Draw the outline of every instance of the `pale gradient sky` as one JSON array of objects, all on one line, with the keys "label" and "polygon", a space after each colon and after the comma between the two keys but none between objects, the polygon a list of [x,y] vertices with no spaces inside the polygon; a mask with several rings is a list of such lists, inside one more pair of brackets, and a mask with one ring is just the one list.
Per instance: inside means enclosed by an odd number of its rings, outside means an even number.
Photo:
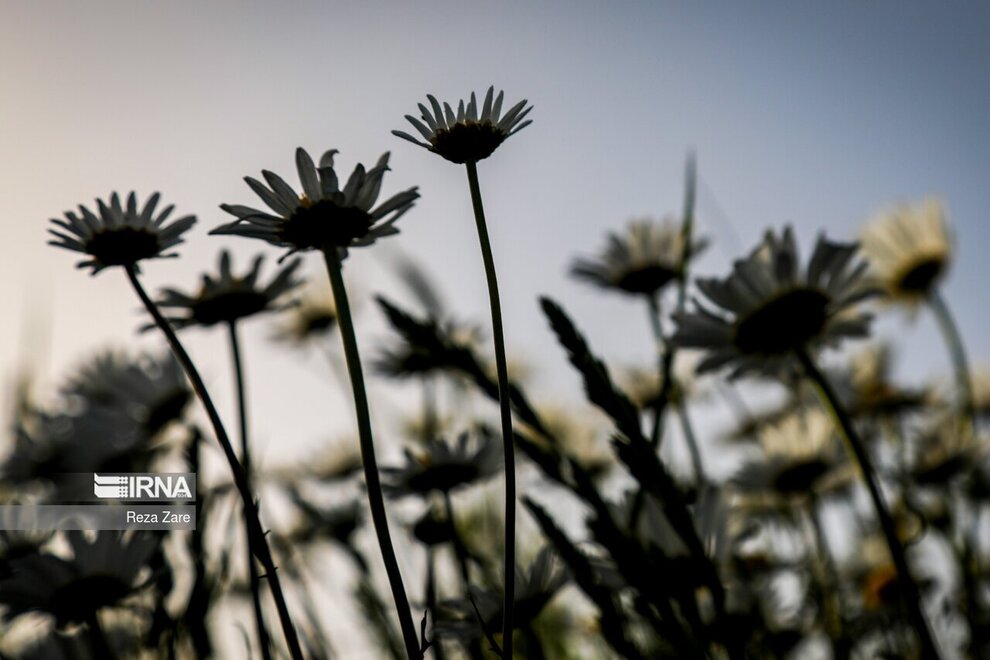
[{"label": "pale gradient sky", "polygon": [[[452,100],[494,82],[513,100],[525,96],[535,104],[534,123],[480,166],[501,281],[510,351],[556,374],[539,382],[572,394],[578,389],[535,304],[540,292],[558,296],[604,355],[627,363],[650,356],[644,311],[574,282],[565,275],[571,258],[600,248],[605,228],[618,228],[634,215],[670,213],[680,209],[683,157],[692,146],[698,152],[703,188],[699,205],[700,227],[722,247],[710,251],[701,270],[720,275],[741,247],[748,250],[765,226],[793,222],[805,246],[822,227],[835,239],[851,238],[866,215],[893,202],[936,193],[946,200],[959,241],[959,260],[945,289],[975,360],[990,362],[986,294],[990,157],[989,10],[976,3],[955,3],[951,12],[902,2],[750,3],[467,3],[7,2],[0,4],[0,258],[6,321],[0,328],[0,373],[10,378],[20,353],[39,359],[43,378],[54,378],[94,348],[112,345],[162,345],[157,335],[136,339],[137,303],[120,271],[91,278],[73,269],[73,255],[45,246],[47,219],[113,190],[163,191],[164,199],[201,218],[178,260],[147,264],[146,283],[191,288],[222,246],[230,246],[241,263],[266,246],[256,241],[206,234],[225,219],[220,202],[255,203],[241,176],[272,168],[294,182],[293,150],[339,148],[342,169],[394,152],[385,194],[419,184],[423,199],[400,223],[402,234],[348,260],[348,276],[358,294],[402,290],[386,273],[389,252],[396,247],[423,260],[464,316],[487,320],[487,301],[463,170],[390,135],[428,91]],[[294,354],[262,346],[271,324],[259,320],[249,332],[248,357],[258,443],[322,442],[330,400],[348,429],[350,414],[314,367]],[[910,375],[945,373],[946,354],[926,314],[914,326],[882,325],[912,352]],[[228,404],[226,351],[221,334],[193,332],[186,336],[224,405]],[[361,316],[363,353],[370,358],[382,333],[378,310],[365,303]],[[715,209],[727,213],[743,246],[728,238]],[[307,255],[307,271],[324,278],[317,255]]]}]

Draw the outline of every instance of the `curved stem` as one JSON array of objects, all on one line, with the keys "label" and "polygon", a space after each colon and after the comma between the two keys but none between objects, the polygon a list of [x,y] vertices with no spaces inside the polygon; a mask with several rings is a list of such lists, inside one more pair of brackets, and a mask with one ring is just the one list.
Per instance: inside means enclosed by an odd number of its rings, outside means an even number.
[{"label": "curved stem", "polygon": [[805,349],[797,349],[796,354],[808,377],[815,386],[823,405],[831,415],[849,450],[858,465],[872,501],[897,574],[902,602],[908,613],[921,645],[921,656],[927,660],[940,657],[922,608],[920,591],[910,572],[905,551],[898,537],[895,524],[883,497],[878,479],[867,449],[825,375],[819,370]]},{"label": "curved stem", "polygon": [[[238,407],[239,426],[241,446],[241,462],[250,489],[253,476],[251,455],[249,446],[246,397],[243,361],[241,353],[236,321],[228,322],[229,336],[235,379]],[[258,568],[254,558],[256,553],[252,536],[247,534],[247,561],[249,572],[253,611],[260,649],[263,660],[271,660],[270,638],[265,624],[261,598],[260,579]]]},{"label": "curved stem", "polygon": [[372,519],[398,616],[406,652],[410,659],[422,657],[417,634],[389,531],[383,493],[376,458],[368,404],[359,352],[341,267],[341,262],[336,247],[328,246],[323,251],[338,317],[338,322],[353,393],[363,467]]},{"label": "curved stem", "polygon": [[928,300],[931,309],[949,350],[958,387],[962,397],[962,410],[970,433],[975,432],[975,405],[969,365],[964,345],[957,325],[945,301],[938,291],[933,291]]},{"label": "curved stem", "polygon": [[696,434],[695,434],[686,405],[683,401],[678,400],[675,405],[678,416],[689,452],[693,469],[697,483],[699,487],[705,483],[706,479],[703,462]]},{"label": "curved stem", "polygon": [[242,501],[248,534],[256,539],[255,549],[258,553],[257,557],[266,571],[266,575],[278,613],[281,625],[291,657],[295,660],[304,660],[299,640],[291,619],[271,552],[255,506],[246,475],[237,457],[218,412],[201,377],[192,360],[179,340],[174,330],[145,291],[139,280],[134,265],[125,267],[128,278],[137,295],[164,335],[174,355],[182,367],[193,389],[203,406],[226,459],[235,484]]},{"label": "curved stem", "polygon": [[516,489],[514,451],[508,374],[505,350],[501,309],[494,261],[485,218],[477,171],[476,163],[470,161],[466,166],[475,219],[487,281],[492,320],[504,455],[505,487],[505,533],[503,571],[504,581],[503,624],[503,658],[512,659],[512,639],[514,600],[516,501]]}]

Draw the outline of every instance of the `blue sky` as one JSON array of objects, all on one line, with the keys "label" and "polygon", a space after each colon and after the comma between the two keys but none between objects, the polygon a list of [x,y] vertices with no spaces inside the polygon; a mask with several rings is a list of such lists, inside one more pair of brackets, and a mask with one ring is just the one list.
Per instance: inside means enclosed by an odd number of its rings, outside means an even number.
[{"label": "blue sky", "polygon": [[[191,288],[222,247],[231,247],[242,264],[265,245],[244,239],[207,237],[208,230],[225,220],[218,203],[253,201],[240,177],[267,168],[293,176],[293,150],[338,148],[343,168],[393,152],[385,193],[419,184],[423,200],[401,221],[402,235],[350,258],[346,273],[359,299],[363,349],[370,358],[385,332],[369,297],[375,291],[402,295],[387,263],[396,249],[422,260],[460,314],[485,322],[487,302],[463,171],[390,135],[428,91],[452,100],[493,83],[534,103],[533,123],[480,167],[502,286],[510,353],[545,369],[543,400],[575,396],[578,388],[539,313],[535,297],[546,292],[563,301],[599,351],[620,363],[648,361],[650,345],[644,310],[573,282],[565,274],[572,257],[599,249],[606,229],[617,229],[633,216],[675,214],[681,207],[682,168],[687,150],[696,149],[701,173],[700,228],[716,241],[700,269],[718,275],[768,227],[793,222],[805,247],[822,228],[834,239],[852,238],[866,215],[892,203],[937,194],[947,202],[960,250],[945,291],[976,362],[990,362],[985,285],[990,158],[987,9],[976,3],[945,5],[885,2],[777,3],[339,3],[45,2],[6,2],[0,9],[0,221],[2,225],[0,293],[8,303],[8,319],[0,330],[0,371],[8,375],[27,358],[49,382],[95,348],[113,345],[160,346],[157,336],[136,337],[137,303],[119,272],[91,278],[72,268],[72,256],[44,245],[47,218],[113,190],[162,191],[164,198],[201,217],[179,259],[146,266],[148,285]],[[272,327],[262,320],[249,329],[248,356],[259,443],[280,443],[286,429],[310,446],[324,438],[329,404],[340,429],[350,428],[339,394],[304,359],[263,345]],[[930,319],[923,313],[912,324],[884,321],[880,332],[899,337],[909,377],[947,372],[947,359]],[[220,335],[191,332],[188,340],[223,402],[229,403],[225,346]],[[322,279],[319,259],[309,255],[306,271]]]}]

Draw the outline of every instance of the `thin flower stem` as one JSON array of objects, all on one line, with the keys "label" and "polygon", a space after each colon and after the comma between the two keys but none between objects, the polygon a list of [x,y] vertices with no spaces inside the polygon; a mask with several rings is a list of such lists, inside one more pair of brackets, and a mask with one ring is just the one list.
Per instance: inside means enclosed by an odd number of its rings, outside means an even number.
[{"label": "thin flower stem", "polygon": [[505,486],[505,531],[503,568],[504,584],[502,658],[512,659],[512,642],[514,599],[516,503],[516,486],[514,452],[508,372],[505,351],[502,318],[495,266],[485,218],[477,171],[476,163],[469,161],[466,165],[474,213],[487,280],[492,320],[504,456]]},{"label": "thin flower stem", "polygon": [[[705,481],[703,464],[697,438],[690,421],[685,401],[679,393],[674,393],[677,394],[674,404],[690,456],[696,480],[699,485]],[[660,354],[659,367],[660,371],[658,376],[661,380],[665,378],[665,369],[669,369],[667,356],[672,353],[672,349],[664,339],[660,315],[660,306],[657,296],[650,296],[649,301],[649,315],[655,343]],[[650,441],[655,447],[659,441],[659,431],[662,423],[663,413],[669,402],[670,390],[667,394],[658,397]],[[668,370],[666,378],[674,378]]]},{"label": "thin flower stem", "polygon": [[[246,395],[243,361],[241,353],[236,321],[231,321],[227,324],[236,386],[241,447],[241,462],[250,489],[253,476],[251,455],[249,446]],[[260,577],[255,559],[256,551],[254,547],[255,543],[250,534],[247,534],[247,560],[249,571],[253,611],[259,643],[263,660],[271,660],[270,638],[265,624],[261,598]]]},{"label": "thin flower stem", "polygon": [[467,594],[470,584],[470,577],[467,553],[462,540],[456,527],[452,502],[449,492],[443,492],[443,498],[446,515],[451,526],[452,539],[452,544],[459,567],[464,588]]},{"label": "thin flower stem", "polygon": [[[688,276],[688,268],[693,252],[693,234],[695,217],[697,168],[694,153],[689,153],[685,169],[685,193],[681,231],[682,247],[677,269],[677,299],[675,311],[678,315],[685,310]],[[661,367],[661,389],[653,428],[650,439],[655,448],[659,449],[662,438],[661,428],[664,409],[670,396],[675,350],[668,342],[663,353]]]},{"label": "thin flower stem", "polygon": [[958,387],[962,397],[962,409],[964,417],[971,433],[975,432],[975,405],[969,365],[964,345],[956,323],[944,299],[938,291],[933,291],[928,300],[931,309],[949,350]]},{"label": "thin flower stem", "polygon": [[867,449],[825,375],[820,371],[804,348],[796,350],[796,355],[809,378],[816,388],[823,405],[833,418],[860,470],[875,508],[880,525],[896,570],[903,604],[907,610],[921,645],[921,657],[927,660],[941,658],[922,608],[921,593],[910,572],[905,551],[898,537],[895,524],[883,497],[878,479]]},{"label": "thin flower stem", "polygon": [[323,251],[338,317],[338,322],[353,393],[363,467],[372,519],[398,616],[406,653],[410,659],[422,658],[416,629],[389,531],[384,499],[375,453],[369,408],[356,336],[342,273],[340,257],[335,246],[327,246]]},{"label": "thin flower stem", "polygon": [[116,657],[108,640],[100,622],[98,612],[94,610],[87,618],[87,625],[91,647],[95,657],[107,660],[114,660]]},{"label": "thin flower stem", "polygon": [[170,324],[147,294],[139,280],[134,266],[127,266],[126,271],[132,286],[156,324],[165,336],[170,348],[182,367],[194,390],[203,405],[228,464],[236,488],[241,497],[248,534],[258,540],[255,546],[258,558],[266,572],[266,578],[271,589],[288,649],[293,660],[303,660],[302,649],[289,612],[275,564],[262,527],[245,472],[237,457],[218,412],[198,371]]}]

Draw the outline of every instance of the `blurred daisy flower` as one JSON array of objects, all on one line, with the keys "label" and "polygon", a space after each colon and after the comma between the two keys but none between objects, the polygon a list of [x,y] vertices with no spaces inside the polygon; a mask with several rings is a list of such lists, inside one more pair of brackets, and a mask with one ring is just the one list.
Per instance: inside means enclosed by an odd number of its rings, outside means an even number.
[{"label": "blurred daisy flower", "polygon": [[724,279],[698,279],[697,284],[706,301],[695,299],[696,311],[674,315],[677,328],[672,341],[680,347],[702,349],[707,353],[697,367],[699,373],[730,366],[732,379],[748,372],[771,373],[779,371],[787,357],[795,351],[825,345],[837,345],[842,339],[868,336],[870,315],[855,312],[855,304],[875,293],[861,282],[867,263],[854,261],[857,245],[833,243],[820,236],[806,269],[801,267],[793,234],[788,226],[781,235],[768,231],[762,244],[746,258],[735,262],[732,273]]},{"label": "blurred daisy flower", "polygon": [[929,487],[945,487],[951,482],[975,470],[985,452],[985,447],[973,434],[964,432],[958,418],[950,417],[935,424],[920,438],[919,451],[910,473],[911,481],[918,486]]},{"label": "blurred daisy flower", "polygon": [[779,422],[762,427],[758,433],[764,459],[745,463],[730,480],[737,489],[748,493],[763,493],[784,496],[795,496],[819,491],[838,476],[836,469],[841,463],[842,457],[831,420],[822,412],[816,409],[790,415]]},{"label": "blurred daisy flower", "polygon": [[97,199],[97,213],[80,204],[78,214],[72,211],[65,211],[64,219],[51,219],[58,229],[48,229],[55,238],[49,244],[87,255],[87,259],[76,264],[80,268],[91,268],[91,274],[95,274],[107,267],[116,266],[130,267],[145,259],[172,257],[177,255],[165,252],[183,242],[181,236],[197,221],[193,215],[184,216],[166,224],[174,208],[171,204],[155,215],[160,196],[156,191],[142,207],[138,207],[136,194],[131,191],[124,206],[117,193],[113,193],[108,202]]},{"label": "blurred daisy flower", "polygon": [[332,293],[326,285],[307,287],[297,302],[288,309],[279,328],[272,337],[275,341],[295,345],[302,345],[325,339],[337,327],[338,319]]},{"label": "blurred daisy flower", "polygon": [[419,194],[416,187],[400,192],[376,206],[384,175],[388,169],[389,153],[383,154],[374,167],[367,171],[361,163],[357,165],[344,186],[340,188],[333,161],[337,150],[329,150],[321,156],[318,168],[305,149],[297,148],[296,165],[303,192],[299,194],[278,175],[266,170],[261,171],[268,186],[251,177],[245,177],[246,182],[272,212],[268,212],[241,205],[222,204],[221,208],[238,219],[212,230],[210,234],[228,234],[260,239],[276,246],[290,249],[283,259],[299,250],[336,248],[344,257],[348,248],[372,244],[379,238],[397,233],[394,223],[412,207]]},{"label": "blurred daisy flower", "polygon": [[[668,219],[663,221],[641,220],[630,222],[623,233],[609,232],[606,246],[595,259],[576,259],[570,268],[573,276],[602,288],[635,295],[655,296],[678,277],[678,271],[685,248],[684,234],[678,222]],[[693,257],[700,253],[707,244],[703,241],[695,241],[689,256]]]},{"label": "blurred daisy flower", "polygon": [[90,621],[100,609],[117,605],[141,587],[136,581],[159,545],[160,538],[152,535],[134,534],[128,537],[118,533],[101,532],[90,541],[83,532],[71,531],[64,534],[72,552],[72,558],[66,559],[48,554],[38,554],[23,558],[14,564],[11,576],[0,581],[0,603],[7,607],[3,615],[8,621],[28,612],[41,612],[53,616],[59,626]]},{"label": "blurred daisy flower", "polygon": [[434,439],[425,443],[420,451],[405,450],[405,465],[401,467],[384,467],[382,471],[384,492],[395,498],[413,495],[427,495],[433,492],[445,493],[492,476],[502,468],[502,456],[500,442],[487,431],[480,431],[474,434],[462,433],[454,444],[441,439]]},{"label": "blurred daisy flower", "polygon": [[951,244],[943,206],[938,200],[929,198],[916,204],[899,206],[881,213],[871,219],[861,233],[862,251],[870,262],[872,275],[893,300],[910,303],[919,303],[932,292],[948,269],[951,259]]},{"label": "blurred daisy flower", "polygon": [[158,357],[148,354],[133,358],[121,352],[107,351],[99,354],[81,366],[62,388],[62,394],[86,408],[103,407],[124,412],[140,424],[149,435],[153,435],[170,423],[181,418],[192,394],[179,364],[169,351]]},{"label": "blurred daisy flower", "polygon": [[[515,629],[525,628],[531,625],[569,580],[569,573],[564,565],[550,547],[544,547],[525,571],[517,566],[515,572],[515,605],[513,623]],[[467,641],[479,638],[483,635],[474,606],[480,614],[486,631],[499,631],[502,619],[502,593],[498,590],[470,586],[471,598],[446,601],[443,606],[447,616],[437,622],[437,629],[441,637],[447,636]]]},{"label": "blurred daisy flower", "polygon": [[504,91],[494,97],[494,87],[489,87],[479,113],[476,95],[472,92],[468,104],[461,100],[455,113],[452,107],[446,102],[441,105],[433,95],[426,95],[432,109],[420,103],[421,120],[409,115],[404,116],[426,140],[426,143],[403,131],[393,130],[393,134],[431,151],[456,164],[475,163],[488,157],[509,137],[530,124],[532,120],[522,121],[532,109],[524,98],[502,115]]},{"label": "blurred daisy flower", "polygon": [[892,377],[893,367],[893,349],[889,345],[881,344],[867,347],[853,355],[848,370],[834,379],[840,390],[848,388],[848,409],[852,415],[868,415],[891,416],[913,411],[920,411],[924,406],[927,395],[926,391],[906,388],[895,383]]},{"label": "blurred daisy flower", "polygon": [[71,473],[109,471],[145,471],[152,450],[149,444],[150,437],[140,424],[122,410],[105,406],[86,410],[76,415],[36,412],[30,420],[22,420],[16,429],[13,450],[8,453],[0,467],[0,482],[21,484],[39,480],[60,484]]},{"label": "blurred daisy flower", "polygon": [[175,328],[179,329],[195,325],[206,327],[221,323],[231,323],[259,313],[285,309],[288,305],[279,305],[278,301],[302,282],[294,278],[301,262],[297,259],[280,269],[267,285],[259,285],[258,280],[264,257],[259,254],[254,260],[250,269],[243,275],[234,275],[231,268],[231,256],[229,250],[222,250],[219,260],[219,271],[216,275],[204,274],[198,292],[189,295],[172,288],[164,289],[156,303],[162,308],[180,310],[182,315],[169,315],[168,319]]}]

